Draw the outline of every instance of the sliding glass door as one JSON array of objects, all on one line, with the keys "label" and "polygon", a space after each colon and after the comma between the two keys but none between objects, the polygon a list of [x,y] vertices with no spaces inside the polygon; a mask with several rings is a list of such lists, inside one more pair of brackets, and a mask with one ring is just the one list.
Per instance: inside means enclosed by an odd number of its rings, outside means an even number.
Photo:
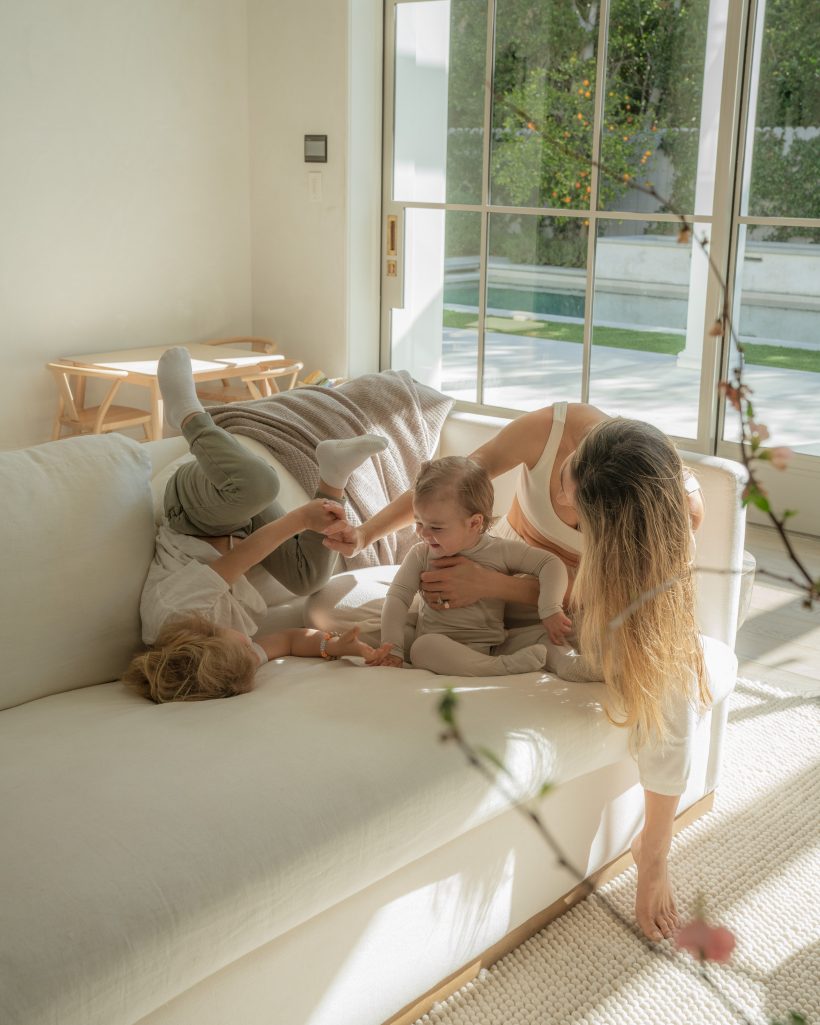
[{"label": "sliding glass door", "polygon": [[[732,450],[732,424],[724,421],[715,384],[733,359],[729,342],[709,332],[724,305],[724,281],[733,284],[733,311],[743,342],[756,340],[747,373],[809,375],[820,350],[817,326],[818,280],[811,261],[819,230],[816,171],[806,187],[778,192],[776,177],[794,174],[818,152],[817,84],[804,86],[799,114],[781,98],[795,94],[790,82],[771,99],[761,81],[774,80],[784,49],[794,53],[795,75],[814,30],[809,0],[768,0],[769,14],[743,0],[455,0],[387,0],[386,13],[385,133],[382,361],[454,396],[464,408],[510,416],[560,400],[588,401],[611,413],[651,420],[691,450]],[[796,7],[805,8],[805,38],[796,41],[785,28]],[[774,21],[781,25],[770,57],[761,35]],[[798,399],[804,378],[792,376],[789,394]],[[787,260],[802,267],[800,282],[787,269]]]}]

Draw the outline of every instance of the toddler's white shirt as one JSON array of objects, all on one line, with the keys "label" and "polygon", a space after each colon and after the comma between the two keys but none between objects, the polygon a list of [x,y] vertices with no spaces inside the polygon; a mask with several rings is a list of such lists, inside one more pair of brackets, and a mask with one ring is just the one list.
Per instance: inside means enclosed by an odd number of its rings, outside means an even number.
[{"label": "toddler's white shirt", "polygon": [[140,606],[143,642],[151,645],[165,622],[177,615],[198,611],[218,625],[239,630],[252,637],[259,627],[255,618],[265,615],[268,606],[259,592],[244,576],[231,586],[208,564],[219,558],[219,552],[208,542],[203,539],[178,533],[163,524],[157,534],[154,557],[143,588]]}]

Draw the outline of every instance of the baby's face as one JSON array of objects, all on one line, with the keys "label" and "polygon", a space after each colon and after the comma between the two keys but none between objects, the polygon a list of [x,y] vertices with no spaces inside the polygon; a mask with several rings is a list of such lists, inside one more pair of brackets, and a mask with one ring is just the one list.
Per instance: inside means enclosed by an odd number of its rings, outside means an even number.
[{"label": "baby's face", "polygon": [[415,499],[413,505],[416,532],[420,539],[428,546],[433,557],[438,558],[457,554],[474,546],[480,537],[483,518],[481,514],[467,515],[458,503],[450,496],[441,497],[429,496],[422,499]]}]

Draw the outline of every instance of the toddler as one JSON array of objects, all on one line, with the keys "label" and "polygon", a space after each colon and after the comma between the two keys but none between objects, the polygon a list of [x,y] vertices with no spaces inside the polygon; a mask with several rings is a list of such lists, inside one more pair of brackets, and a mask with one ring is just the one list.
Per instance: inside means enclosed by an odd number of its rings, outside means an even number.
[{"label": "toddler", "polygon": [[195,458],[181,465],[168,483],[164,498],[164,519],[158,531],[153,559],[143,589],[140,606],[143,640],[150,649],[134,657],[126,678],[155,701],[192,700],[241,693],[251,686],[253,671],[264,661],[290,654],[332,657],[351,654],[378,657],[373,648],[358,641],[358,629],[338,637],[311,630],[289,630],[252,641],[268,605],[245,574],[259,564],[296,595],[311,593],[328,581],[337,555],[323,545],[322,529],[344,517],[343,490],[352,471],[387,445],[386,439],[373,435],[321,442],[316,449],[320,478],[316,499],[287,513],[275,501],[280,484],[275,470],[248,450],[232,435],[215,425],[196,395],[188,350],[179,346],[165,352],[159,362],[158,379],[169,424],[180,428]]},{"label": "toddler", "polygon": [[[571,625],[561,606],[568,583],[567,571],[559,557],[521,542],[488,535],[495,495],[487,471],[472,459],[452,456],[424,463],[413,489],[413,509],[420,542],[407,554],[389,589],[381,615],[381,649],[366,659],[367,663],[400,667],[406,659],[414,666],[449,675],[485,676],[521,673],[545,668],[549,649],[562,645]],[[504,624],[504,600],[488,598],[456,610],[440,598],[435,606],[421,600],[414,640],[405,652],[405,624],[409,607],[419,588],[421,575],[433,560],[458,554],[496,571],[537,576],[540,582],[539,611],[543,632],[536,643],[527,642],[517,650],[498,650],[508,637]]]}]

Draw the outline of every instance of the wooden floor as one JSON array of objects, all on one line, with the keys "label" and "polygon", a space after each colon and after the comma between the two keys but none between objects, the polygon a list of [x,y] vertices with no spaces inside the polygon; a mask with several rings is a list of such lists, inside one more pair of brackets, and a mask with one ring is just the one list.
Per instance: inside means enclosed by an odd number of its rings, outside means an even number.
[{"label": "wooden floor", "polygon": [[[791,585],[767,578],[763,571],[795,577],[799,574],[789,559],[780,539],[773,529],[749,524],[747,528],[745,548],[755,556],[757,569],[749,613],[738,634],[736,649],[740,662],[738,675],[769,683],[796,693],[820,694],[820,602],[811,610],[803,609],[800,593]],[[792,543],[814,579],[820,577],[820,540],[799,535],[791,535]]]}]

